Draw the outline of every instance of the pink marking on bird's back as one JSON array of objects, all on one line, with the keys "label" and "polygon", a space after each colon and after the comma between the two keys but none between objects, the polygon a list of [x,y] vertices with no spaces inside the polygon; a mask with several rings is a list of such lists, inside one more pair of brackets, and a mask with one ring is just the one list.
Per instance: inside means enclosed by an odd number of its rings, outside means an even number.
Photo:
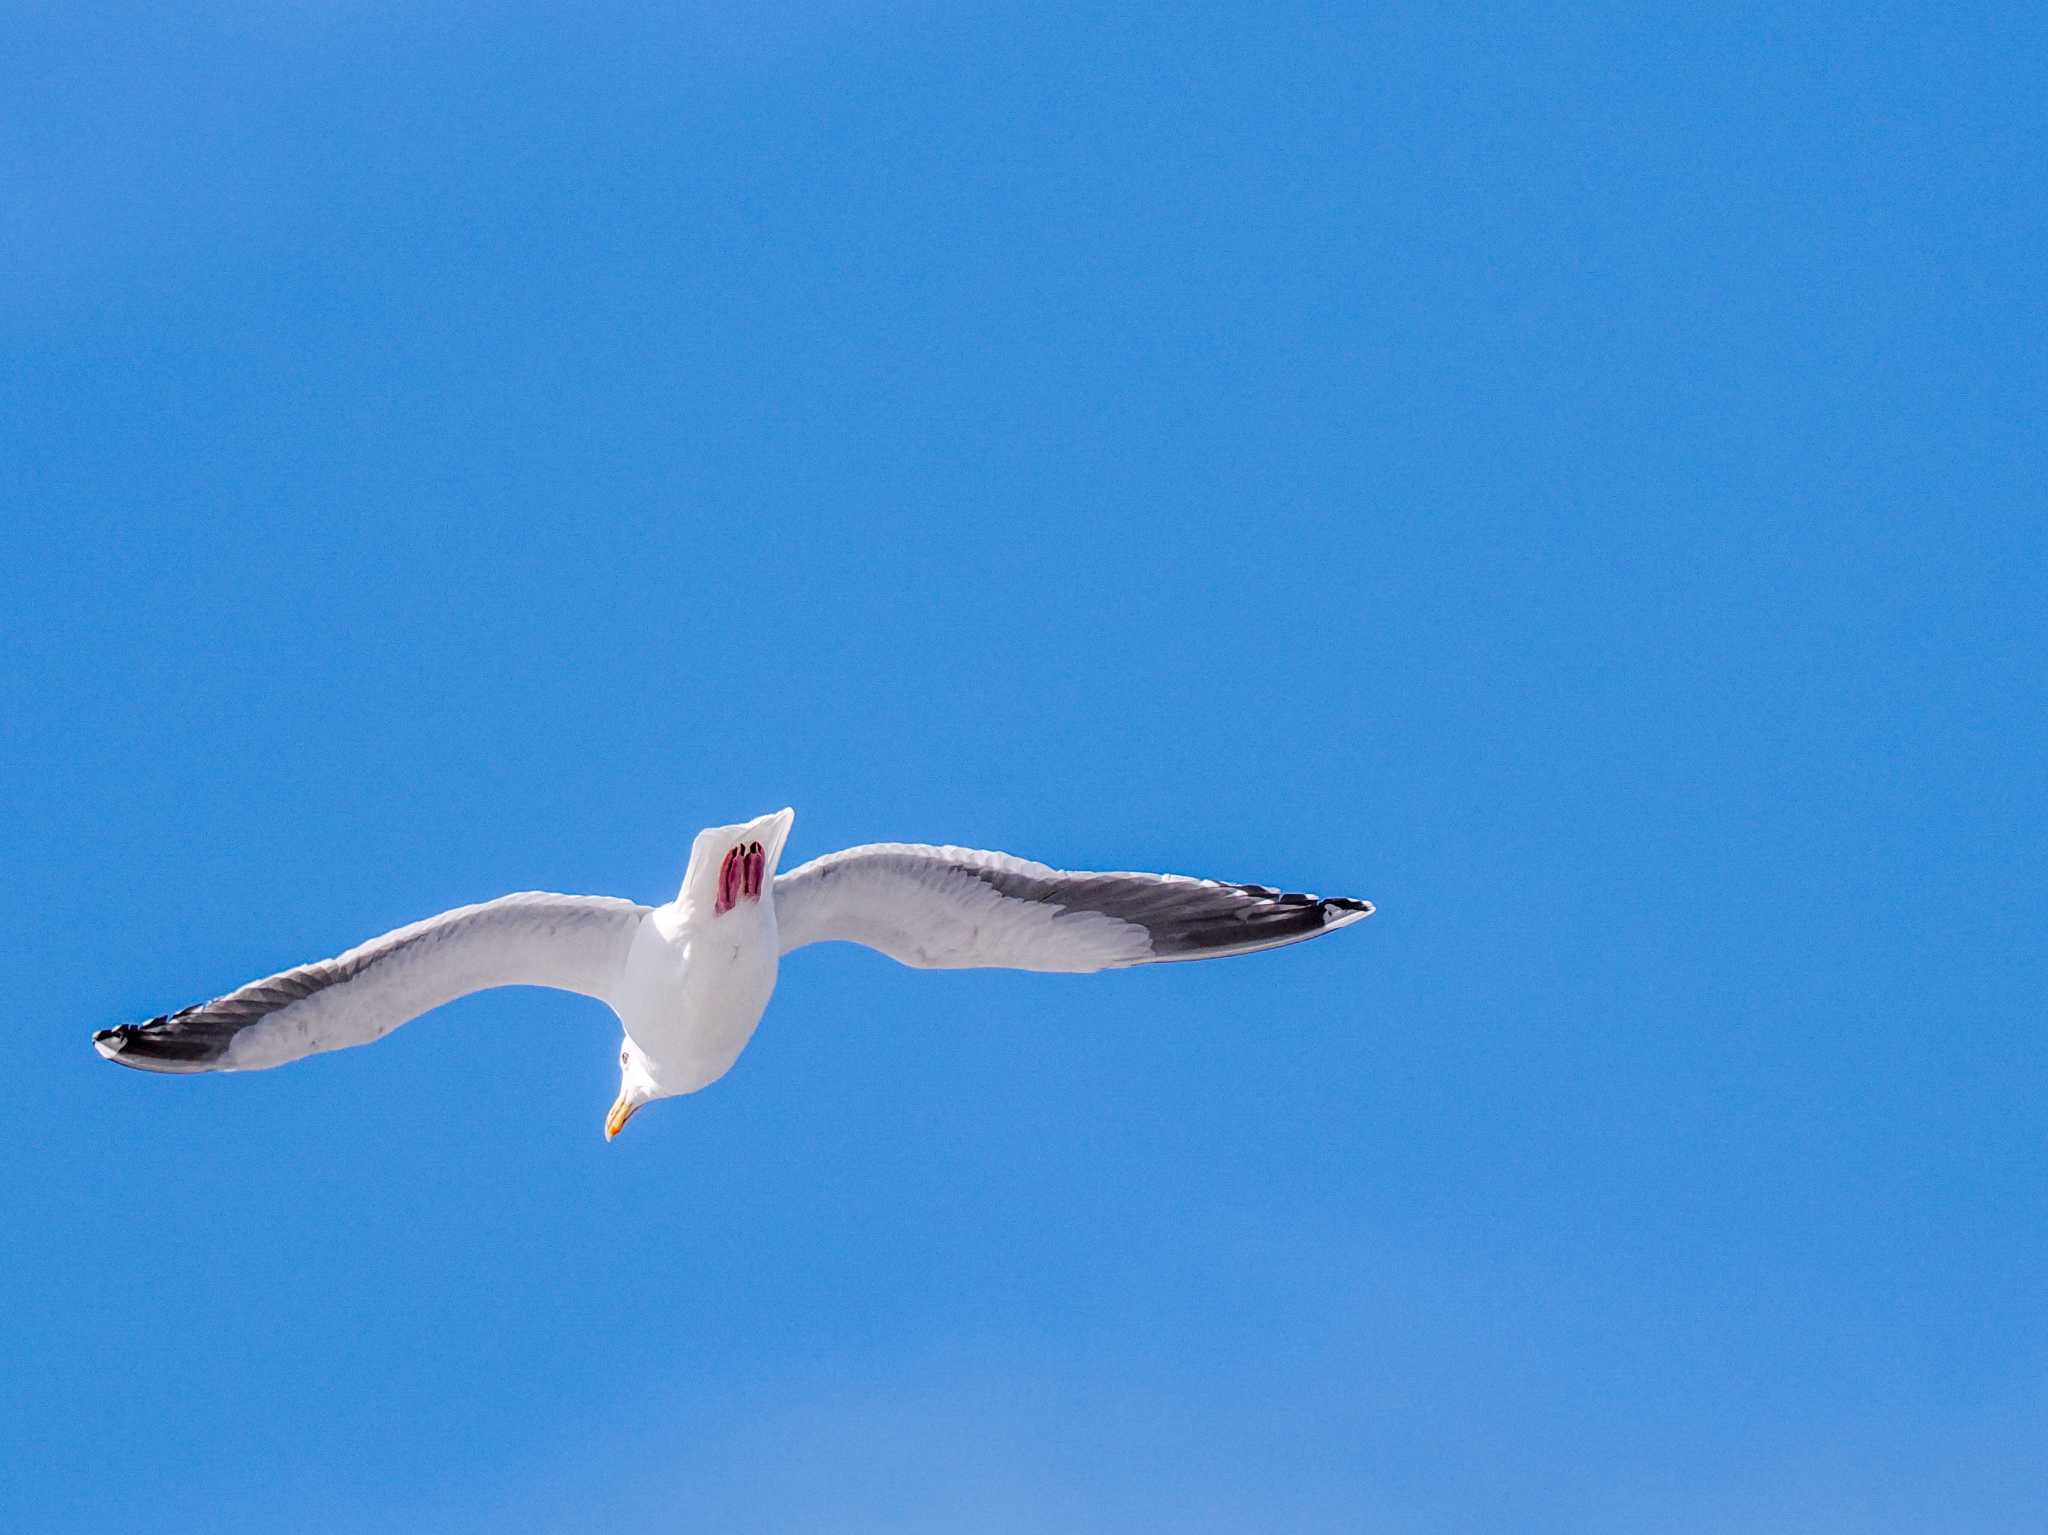
[{"label": "pink marking on bird's back", "polygon": [[728,849],[722,861],[714,905],[714,915],[721,915],[731,910],[742,900],[760,901],[765,881],[765,851],[757,841]]},{"label": "pink marking on bird's back", "polygon": [[732,909],[736,902],[739,868],[739,849],[733,848],[727,851],[722,862],[714,905],[714,915],[721,915]]}]

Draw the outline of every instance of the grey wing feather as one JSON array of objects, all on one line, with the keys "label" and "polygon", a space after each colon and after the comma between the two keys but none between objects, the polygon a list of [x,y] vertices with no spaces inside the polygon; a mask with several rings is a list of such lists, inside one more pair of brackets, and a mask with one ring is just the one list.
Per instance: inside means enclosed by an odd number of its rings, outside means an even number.
[{"label": "grey wing feather", "polygon": [[400,928],[339,955],[254,981],[220,998],[140,1023],[99,1031],[93,1040],[101,1055],[120,1064],[164,1072],[223,1071],[275,1066],[314,1053],[372,1042],[419,1014],[471,992],[507,985],[536,985],[577,992],[609,1001],[647,908],[629,900],[527,892],[461,908]]},{"label": "grey wing feather", "polygon": [[1219,957],[1300,942],[1372,915],[1372,903],[1163,874],[1066,872],[1008,855],[949,846],[874,844],[827,855],[777,878],[773,891],[783,952],[821,941],[851,940],[919,968],[997,967],[1039,971],[1084,972],[1156,962]]}]

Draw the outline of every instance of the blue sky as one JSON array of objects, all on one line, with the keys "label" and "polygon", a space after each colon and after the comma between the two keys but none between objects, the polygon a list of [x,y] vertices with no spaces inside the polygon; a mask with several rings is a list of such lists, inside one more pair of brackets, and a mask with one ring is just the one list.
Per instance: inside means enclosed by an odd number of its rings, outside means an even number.
[{"label": "blue sky", "polygon": [[[701,8],[16,7],[2,20],[0,762],[0,954],[14,1019],[0,1188],[0,1524],[42,1531],[765,1529],[2033,1530],[2048,1492],[2048,1062],[2043,993],[2043,25],[2035,8],[1242,7],[787,5]],[[446,907],[519,887],[669,896],[696,829],[792,803],[796,859],[866,839],[960,840],[1077,867],[1168,868],[1374,898],[1372,923],[1287,953],[1086,978],[912,972],[843,947],[793,957],[759,1037],[730,1078],[603,1141],[616,1029],[597,1003],[530,991],[470,998],[378,1045],[276,1072],[186,1082],[106,1068],[87,1037]]]}]

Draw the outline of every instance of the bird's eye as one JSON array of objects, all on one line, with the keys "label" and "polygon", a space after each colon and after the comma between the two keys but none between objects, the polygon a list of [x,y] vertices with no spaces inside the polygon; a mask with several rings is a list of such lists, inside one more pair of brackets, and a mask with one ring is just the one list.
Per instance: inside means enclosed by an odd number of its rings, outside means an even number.
[{"label": "bird's eye", "polygon": [[619,1057],[620,1065],[623,1067],[627,1065],[629,1061],[629,1051],[622,1050]]}]

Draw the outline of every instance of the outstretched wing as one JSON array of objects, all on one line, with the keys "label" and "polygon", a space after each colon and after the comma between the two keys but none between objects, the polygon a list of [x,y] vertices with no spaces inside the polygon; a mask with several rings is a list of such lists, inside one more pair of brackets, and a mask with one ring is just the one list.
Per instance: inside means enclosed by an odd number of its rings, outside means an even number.
[{"label": "outstretched wing", "polygon": [[1219,957],[1290,944],[1339,928],[1373,914],[1372,903],[1163,874],[1066,872],[1008,855],[948,846],[875,844],[827,855],[775,879],[774,896],[782,951],[831,940],[858,942],[918,968],[998,967],[1037,971],[1086,972],[1155,962]]},{"label": "outstretched wing", "polygon": [[414,1017],[465,994],[507,985],[546,986],[609,1000],[646,909],[631,900],[528,892],[457,909],[393,931],[342,954],[249,983],[228,995],[168,1015],[97,1032],[93,1041],[100,1055],[124,1065],[164,1072],[226,1071],[276,1066],[314,1053],[373,1042]]}]

